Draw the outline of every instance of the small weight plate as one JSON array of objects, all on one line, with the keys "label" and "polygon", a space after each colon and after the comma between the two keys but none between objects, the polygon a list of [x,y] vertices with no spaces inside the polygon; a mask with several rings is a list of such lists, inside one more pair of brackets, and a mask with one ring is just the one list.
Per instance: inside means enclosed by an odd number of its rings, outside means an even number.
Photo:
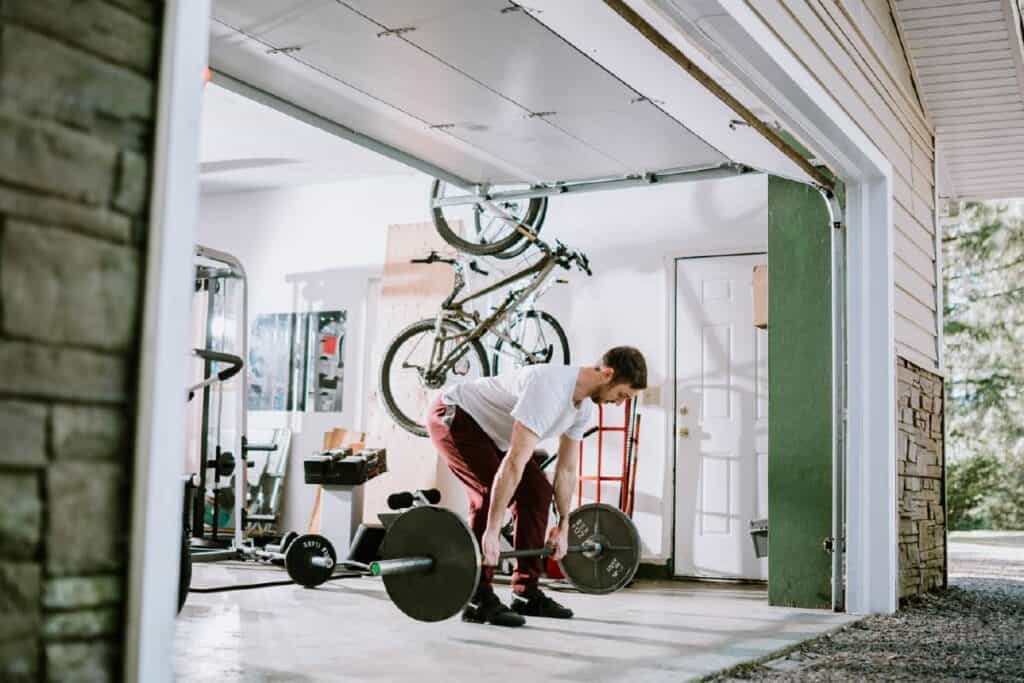
[{"label": "small weight plate", "polygon": [[568,553],[558,564],[568,580],[582,592],[600,594],[614,592],[624,587],[631,581],[639,566],[641,545],[638,531],[628,516],[616,508],[605,504],[593,503],[584,505],[571,513],[569,521],[568,546],[581,545],[589,540],[599,542],[603,549],[599,554],[588,557],[589,553],[578,552]]},{"label": "small weight plate", "polygon": [[430,622],[445,620],[455,615],[469,602],[479,582],[481,558],[477,542],[471,530],[459,516],[445,508],[422,506],[409,509],[393,521],[387,530],[380,548],[380,557],[385,560],[405,557],[428,556],[434,560],[434,567],[426,572],[387,576],[382,577],[389,597],[399,609],[414,619]]},{"label": "small weight plate", "polygon": [[217,460],[216,466],[219,476],[223,478],[230,477],[234,471],[235,463],[232,453],[228,452],[222,452],[219,456]]},{"label": "small weight plate", "polygon": [[314,556],[329,556],[334,564],[337,560],[336,552],[329,540],[321,535],[313,534],[306,534],[296,538],[290,544],[285,556],[285,566],[290,578],[297,583],[308,588],[316,587],[329,579],[333,572],[333,568],[326,568],[313,565],[311,561]]},{"label": "small weight plate", "polygon": [[300,536],[296,531],[292,530],[285,535],[281,541],[280,546],[280,552],[287,553],[288,550],[292,542]]}]

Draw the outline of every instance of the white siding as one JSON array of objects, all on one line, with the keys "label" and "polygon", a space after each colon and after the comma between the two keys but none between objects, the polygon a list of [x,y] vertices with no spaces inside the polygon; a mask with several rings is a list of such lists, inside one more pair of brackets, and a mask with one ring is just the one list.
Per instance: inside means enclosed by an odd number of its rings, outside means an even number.
[{"label": "white siding", "polygon": [[886,0],[747,0],[747,4],[772,28],[892,163],[894,174],[893,211],[895,227],[895,327],[896,353],[927,369],[935,370],[938,358],[937,340],[934,220],[934,133],[918,99],[910,66],[903,49],[899,33]]}]

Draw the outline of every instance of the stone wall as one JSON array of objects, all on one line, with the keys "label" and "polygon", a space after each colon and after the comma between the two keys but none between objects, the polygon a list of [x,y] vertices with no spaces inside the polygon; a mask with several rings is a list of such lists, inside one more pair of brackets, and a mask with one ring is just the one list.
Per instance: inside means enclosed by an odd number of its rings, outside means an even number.
[{"label": "stone wall", "polygon": [[898,430],[897,434],[899,541],[899,594],[901,598],[946,586],[946,528],[944,482],[943,429],[943,380],[899,357],[897,361]]},{"label": "stone wall", "polygon": [[161,3],[144,0],[0,0],[0,435],[0,680],[112,680],[120,678],[130,508],[134,382],[137,363],[150,159],[154,128],[155,94]]}]

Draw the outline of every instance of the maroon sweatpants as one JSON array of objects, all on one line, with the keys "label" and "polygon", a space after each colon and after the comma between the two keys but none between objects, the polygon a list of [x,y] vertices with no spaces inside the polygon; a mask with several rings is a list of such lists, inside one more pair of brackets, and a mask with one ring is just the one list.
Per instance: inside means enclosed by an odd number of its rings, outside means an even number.
[{"label": "maroon sweatpants", "polygon": [[[426,426],[432,442],[457,478],[464,484],[469,500],[469,523],[479,542],[486,530],[492,485],[501,460],[505,455],[469,414],[456,406],[451,421],[445,421],[445,414],[453,408],[444,404],[438,396],[428,410]],[[553,487],[537,463],[531,459],[526,466],[510,506],[514,521],[514,549],[543,548],[553,492]],[[543,560],[535,558],[518,558],[513,578],[513,591],[520,593],[537,587]],[[495,567],[484,567],[481,573],[480,587],[491,585]]]}]

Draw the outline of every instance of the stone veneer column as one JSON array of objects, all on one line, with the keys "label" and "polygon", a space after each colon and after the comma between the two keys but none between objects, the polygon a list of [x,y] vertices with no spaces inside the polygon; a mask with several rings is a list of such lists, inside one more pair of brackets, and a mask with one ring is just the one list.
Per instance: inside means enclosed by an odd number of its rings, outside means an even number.
[{"label": "stone veneer column", "polygon": [[946,527],[944,477],[943,412],[943,378],[926,371],[899,357],[897,361],[898,396],[897,415],[897,430],[899,542],[899,596],[902,598],[946,586]]},{"label": "stone veneer column", "polygon": [[135,388],[148,201],[162,2],[142,0],[0,0],[0,434],[0,681],[120,679],[128,537]]}]

